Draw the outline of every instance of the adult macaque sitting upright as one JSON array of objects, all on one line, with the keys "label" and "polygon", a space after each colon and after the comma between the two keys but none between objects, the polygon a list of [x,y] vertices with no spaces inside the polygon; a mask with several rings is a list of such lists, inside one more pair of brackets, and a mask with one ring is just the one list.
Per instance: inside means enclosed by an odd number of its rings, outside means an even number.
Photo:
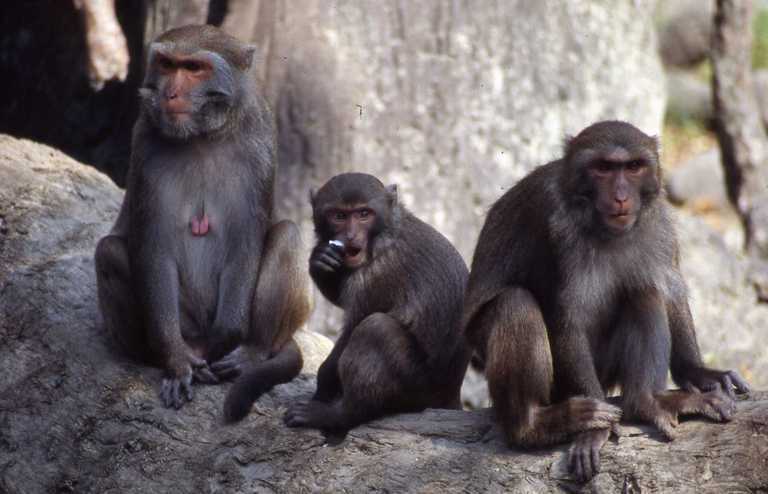
[{"label": "adult macaque sitting upright", "polygon": [[106,327],[130,354],[165,369],[160,395],[165,406],[178,408],[192,397],[192,382],[214,383],[238,377],[225,402],[225,419],[234,421],[245,416],[258,396],[276,384],[292,379],[302,368],[301,354],[291,336],[306,319],[309,311],[308,288],[298,227],[289,222],[272,223],[275,164],[275,132],[272,116],[264,100],[256,94],[250,71],[254,49],[210,26],[188,26],[165,32],[149,49],[146,75],[141,91],[141,112],[134,128],[131,161],[125,198],[118,219],[110,234],[99,241],[96,252],[99,300]]},{"label": "adult macaque sitting upright", "polygon": [[311,401],[290,406],[285,416],[285,424],[341,432],[385,414],[419,411],[429,407],[460,408],[459,392],[468,362],[469,353],[460,329],[461,308],[467,274],[466,265],[454,247],[432,227],[419,220],[398,203],[395,188],[385,186],[373,176],[358,172],[335,176],[312,197],[317,243],[310,257],[310,274],[323,295],[345,311],[344,326],[331,354],[319,369],[316,393]]},{"label": "adult macaque sitting upright", "polygon": [[[679,415],[700,414],[717,421],[729,420],[734,412],[734,391],[747,392],[748,386],[736,372],[708,369],[702,361],[688,304],[686,287],[679,268],[677,239],[661,191],[661,174],[656,140],[626,122],[608,121],[591,125],[566,143],[564,157],[536,169],[503,195],[490,210],[475,249],[464,312],[467,337],[484,365],[495,412],[511,445],[542,446],[572,440],[569,463],[573,476],[585,481],[599,471],[599,451],[621,416],[654,424],[667,438],[673,438]],[[619,388],[622,393],[619,408],[605,402],[606,392]],[[681,390],[666,391],[668,371]]]}]

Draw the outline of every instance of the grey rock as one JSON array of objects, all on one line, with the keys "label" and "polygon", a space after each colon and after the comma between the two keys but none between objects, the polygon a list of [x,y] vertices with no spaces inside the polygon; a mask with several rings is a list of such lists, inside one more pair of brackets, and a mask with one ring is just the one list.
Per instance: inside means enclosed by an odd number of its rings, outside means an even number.
[{"label": "grey rock", "polygon": [[667,114],[679,120],[693,120],[704,123],[710,122],[713,117],[712,91],[709,83],[699,78],[694,73],[672,69],[666,72],[667,90]]},{"label": "grey rock", "polygon": [[666,177],[666,187],[670,201],[677,204],[690,204],[701,209],[711,208],[725,210],[731,207],[726,193],[723,170],[720,159],[720,150],[715,147],[689,159],[668,173]]},{"label": "grey rock", "polygon": [[462,402],[465,408],[472,409],[477,409],[489,407],[491,405],[487,382],[483,373],[476,371],[471,366],[468,370],[462,385],[461,394]]},{"label": "grey rock", "polygon": [[659,51],[665,65],[677,67],[690,67],[705,60],[709,55],[714,11],[714,0],[676,0],[659,2]]},{"label": "grey rock", "polygon": [[681,267],[689,288],[690,305],[697,329],[698,339],[705,362],[711,366],[738,370],[754,387],[768,387],[768,332],[764,330],[768,325],[768,304],[758,304],[752,278],[751,262],[745,255],[728,247],[720,236],[701,220],[688,212],[681,210],[676,213],[678,233],[681,245]]},{"label": "grey rock", "polygon": [[[110,345],[98,322],[92,255],[97,238],[109,229],[122,195],[103,175],[41,145],[0,135],[0,214],[9,226],[0,243],[0,416],[0,492],[46,493],[55,492],[101,493],[190,492],[555,492],[581,490],[564,472],[565,445],[528,452],[507,448],[489,410],[471,412],[436,410],[390,417],[353,430],[339,445],[331,445],[318,431],[288,429],[281,423],[285,407],[295,400],[310,398],[315,380],[309,373],[264,395],[243,423],[224,427],[219,417],[226,386],[198,386],[195,400],[179,411],[162,408],[156,395],[160,373],[123,359]],[[664,490],[678,492],[722,492],[729,485],[756,492],[768,484],[768,468],[763,468],[768,440],[768,393],[757,393],[741,404],[735,421],[727,426],[694,419],[679,425],[679,439],[670,446],[650,429],[622,425],[618,441],[607,444],[603,451],[602,473],[582,489],[590,491]]]}]

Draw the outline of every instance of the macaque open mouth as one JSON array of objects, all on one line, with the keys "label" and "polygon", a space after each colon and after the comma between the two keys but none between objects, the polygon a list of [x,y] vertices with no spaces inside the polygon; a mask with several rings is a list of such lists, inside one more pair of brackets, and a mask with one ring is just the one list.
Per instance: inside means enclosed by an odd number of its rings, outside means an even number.
[{"label": "macaque open mouth", "polygon": [[363,249],[359,246],[347,245],[344,252],[344,260],[347,265],[352,267],[356,266],[360,264],[364,261],[365,257],[365,253]]},{"label": "macaque open mouth", "polygon": [[348,245],[345,249],[345,257],[348,258],[354,258],[358,256],[361,252],[362,250],[361,248],[356,246]]}]

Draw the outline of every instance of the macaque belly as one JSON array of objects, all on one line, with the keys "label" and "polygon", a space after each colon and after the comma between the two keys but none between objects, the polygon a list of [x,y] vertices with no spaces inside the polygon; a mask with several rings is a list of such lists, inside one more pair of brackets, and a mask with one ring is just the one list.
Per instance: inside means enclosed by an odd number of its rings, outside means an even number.
[{"label": "macaque belly", "polygon": [[181,329],[186,339],[202,339],[210,331],[218,309],[220,278],[225,267],[226,249],[228,247],[226,221],[221,216],[222,208],[216,207],[216,202],[207,197],[205,201],[191,201],[183,207],[175,229],[177,233],[178,260],[180,291],[180,308],[183,325],[188,326]]},{"label": "macaque belly", "polygon": [[246,248],[245,237],[258,231],[253,221],[248,221],[253,209],[248,202],[254,196],[255,186],[247,180],[234,178],[227,161],[229,155],[210,150],[209,158],[204,159],[192,154],[187,162],[182,161],[184,156],[176,155],[173,158],[182,170],[164,168],[163,155],[157,158],[156,174],[152,178],[157,191],[158,210],[163,212],[163,217],[157,219],[165,224],[161,231],[172,232],[173,243],[172,254],[177,265],[179,281],[179,308],[182,334],[188,343],[208,341],[218,312],[227,301],[220,298],[222,278],[227,268],[227,260],[237,256],[237,250]]}]

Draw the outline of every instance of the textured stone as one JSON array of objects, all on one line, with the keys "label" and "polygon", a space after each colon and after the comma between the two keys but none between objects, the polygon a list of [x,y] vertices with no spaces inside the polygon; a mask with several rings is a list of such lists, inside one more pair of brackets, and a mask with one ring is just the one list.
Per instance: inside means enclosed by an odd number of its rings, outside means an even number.
[{"label": "textured stone", "polygon": [[683,273],[689,287],[691,310],[696,324],[699,343],[706,363],[714,367],[735,369],[756,386],[768,386],[768,334],[765,330],[768,325],[768,304],[757,304],[757,297],[751,281],[750,262],[743,254],[726,246],[722,238],[700,219],[683,210],[676,214],[679,238],[681,242],[681,262]]},{"label": "textured stone", "polygon": [[666,72],[667,86],[667,114],[678,120],[692,120],[704,123],[710,122],[713,117],[713,104],[710,84],[693,73],[673,69]]},{"label": "textured stone", "polygon": [[659,20],[659,49],[662,59],[666,65],[678,67],[689,67],[704,61],[709,55],[712,30],[712,17],[714,13],[714,0],[677,0],[659,2],[658,14]]},{"label": "textured stone", "polygon": [[726,194],[722,166],[720,160],[720,152],[718,148],[713,148],[689,159],[669,172],[666,176],[666,186],[669,198],[673,202],[679,204],[687,204],[698,210],[717,209],[723,210],[731,207]]}]

